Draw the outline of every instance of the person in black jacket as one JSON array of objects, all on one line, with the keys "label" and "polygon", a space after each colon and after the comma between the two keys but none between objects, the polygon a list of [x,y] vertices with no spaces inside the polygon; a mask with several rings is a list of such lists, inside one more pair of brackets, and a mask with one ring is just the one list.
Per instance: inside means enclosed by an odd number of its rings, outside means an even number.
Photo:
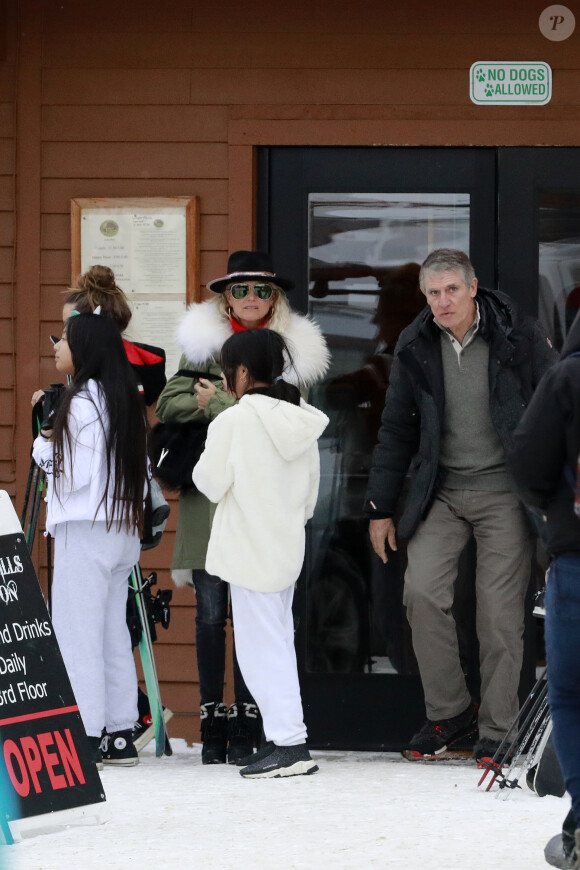
[{"label": "person in black jacket", "polygon": [[[548,670],[548,694],[553,724],[554,744],[572,801],[572,815],[575,822],[575,843],[559,834],[546,846],[546,854],[559,846],[561,859],[555,866],[580,868],[580,495],[578,469],[580,449],[580,314],[577,314],[565,342],[560,362],[546,374],[514,434],[510,463],[526,502],[539,511],[544,527],[543,539],[551,558],[545,597],[545,635]],[[570,826],[567,818],[564,829]]]},{"label": "person in black jacket", "polygon": [[[555,361],[551,346],[536,322],[519,315],[510,299],[500,292],[479,288],[473,267],[464,252],[448,249],[433,250],[422,265],[419,280],[428,306],[401,334],[395,352],[377,446],[374,451],[365,506],[373,549],[385,563],[388,557],[385,544],[395,551],[397,536],[409,539],[404,597],[425,696],[427,720],[403,752],[409,759],[442,757],[457,740],[480,731],[475,753],[477,759],[492,756],[518,711],[517,693],[523,654],[524,599],[531,569],[532,535],[505,460],[513,432],[543,373]],[[452,606],[459,556],[472,533],[477,542],[477,631],[480,649],[481,701],[478,718],[462,670]],[[392,519],[409,465],[412,473],[408,498],[397,529]]]}]

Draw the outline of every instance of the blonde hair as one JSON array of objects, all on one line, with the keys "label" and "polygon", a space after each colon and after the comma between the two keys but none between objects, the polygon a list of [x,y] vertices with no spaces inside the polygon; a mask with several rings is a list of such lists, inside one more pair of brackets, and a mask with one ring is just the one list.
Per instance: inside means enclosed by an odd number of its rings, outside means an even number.
[{"label": "blonde hair", "polygon": [[76,288],[70,288],[63,304],[70,304],[81,314],[92,313],[100,304],[102,314],[109,317],[115,321],[120,331],[124,332],[133,316],[124,292],[116,284],[114,272],[110,268],[100,265],[95,265],[77,279]]},{"label": "blonde hair", "polygon": [[[275,292],[268,322],[267,327],[283,335],[287,328],[292,314],[292,310],[285,293],[280,287],[274,284]],[[226,290],[223,293],[217,294],[218,298],[216,302],[217,309],[223,317],[229,319],[230,315],[230,306],[226,294]]]}]

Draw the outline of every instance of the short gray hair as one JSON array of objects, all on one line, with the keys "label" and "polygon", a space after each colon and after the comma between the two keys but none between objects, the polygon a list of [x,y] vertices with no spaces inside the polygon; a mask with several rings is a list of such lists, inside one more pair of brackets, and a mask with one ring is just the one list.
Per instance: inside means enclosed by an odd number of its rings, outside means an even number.
[{"label": "short gray hair", "polygon": [[475,270],[468,256],[462,250],[441,248],[432,251],[424,261],[421,267],[419,275],[419,282],[422,292],[425,293],[425,280],[427,272],[433,272],[456,271],[462,273],[467,286],[470,286],[475,276]]}]

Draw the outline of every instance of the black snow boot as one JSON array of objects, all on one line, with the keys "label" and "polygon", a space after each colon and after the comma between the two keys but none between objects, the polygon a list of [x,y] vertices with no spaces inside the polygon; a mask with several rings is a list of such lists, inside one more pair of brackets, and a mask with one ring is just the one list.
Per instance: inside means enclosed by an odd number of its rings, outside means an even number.
[{"label": "black snow boot", "polygon": [[245,758],[253,753],[253,741],[250,732],[249,724],[246,712],[246,707],[256,706],[254,705],[239,703],[234,703],[228,710],[228,755],[227,759],[229,764],[237,764],[241,758]]},{"label": "black snow boot", "polygon": [[580,831],[576,831],[576,819],[571,809],[563,823],[562,832],[556,835],[549,840],[544,850],[545,859],[547,863],[562,870],[575,870],[575,868],[580,867]]},{"label": "black snow boot", "polygon": [[202,759],[202,764],[225,764],[227,753],[227,706],[221,702],[209,702],[201,705],[200,713],[201,717]]}]

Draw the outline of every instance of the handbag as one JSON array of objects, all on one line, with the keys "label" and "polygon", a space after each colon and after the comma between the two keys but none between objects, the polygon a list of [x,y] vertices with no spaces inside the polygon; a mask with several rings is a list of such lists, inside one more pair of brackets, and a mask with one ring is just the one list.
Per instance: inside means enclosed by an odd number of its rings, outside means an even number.
[{"label": "handbag", "polygon": [[[192,472],[204,449],[210,420],[198,420],[182,423],[158,423],[152,428],[150,440],[153,477],[158,481],[163,489],[182,493],[196,488],[192,480]],[[222,381],[219,376],[204,372],[181,369],[175,375],[189,377],[194,379],[205,378],[209,380]]]}]

